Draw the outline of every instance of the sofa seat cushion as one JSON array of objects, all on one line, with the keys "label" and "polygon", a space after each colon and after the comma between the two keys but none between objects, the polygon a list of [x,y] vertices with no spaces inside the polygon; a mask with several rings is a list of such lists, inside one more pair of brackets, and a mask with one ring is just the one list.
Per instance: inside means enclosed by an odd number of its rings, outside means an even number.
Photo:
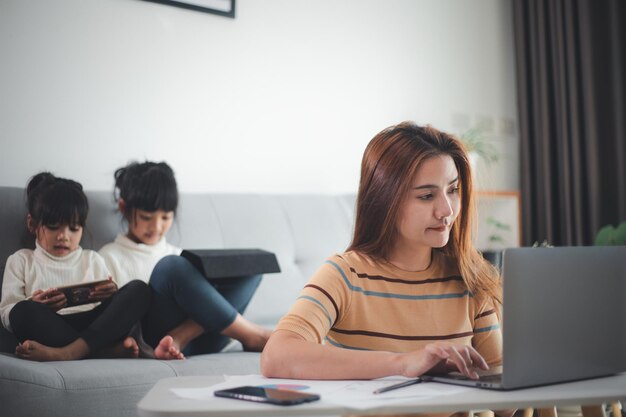
[{"label": "sofa seat cushion", "polygon": [[166,363],[175,371],[177,376],[225,375],[235,375],[256,374],[260,374],[260,353],[236,351],[238,352],[233,352],[199,355],[188,357],[188,359],[181,361],[167,361]]},{"label": "sofa seat cushion", "polygon": [[[0,354],[0,368],[2,372],[0,379],[0,404],[2,404],[2,415],[13,416],[42,416],[51,417],[58,416],[79,415],[87,409],[94,411],[88,415],[107,417],[113,416],[136,415],[136,404],[160,378],[193,375],[252,374],[259,372],[260,354],[247,352],[230,352],[217,354],[195,356],[182,361],[165,361],[146,359],[92,359],[41,363],[20,359],[10,354]],[[50,407],[51,404],[59,404],[59,407]],[[15,398],[17,392],[19,397]]]}]

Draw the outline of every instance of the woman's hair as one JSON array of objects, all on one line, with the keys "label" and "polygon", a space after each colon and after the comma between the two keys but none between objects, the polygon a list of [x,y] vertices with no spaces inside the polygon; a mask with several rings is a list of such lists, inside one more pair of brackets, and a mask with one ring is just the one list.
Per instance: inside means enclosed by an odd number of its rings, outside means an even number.
[{"label": "woman's hair", "polygon": [[27,208],[32,220],[31,231],[41,226],[66,224],[84,227],[89,209],[88,200],[80,183],[69,179],[59,178],[48,172],[41,172],[30,179],[26,190]]},{"label": "woman's hair", "polygon": [[178,194],[177,185],[173,171],[167,163],[163,162],[158,163],[146,161],[142,163],[134,162],[124,167],[117,169],[114,174],[115,182],[114,198],[117,202],[120,198],[124,200],[127,215],[136,209],[152,212],[159,210],[176,212],[178,204]]},{"label": "woman's hair", "polygon": [[369,143],[364,153],[361,168],[361,175],[356,207],[356,219],[353,239],[348,249],[357,251],[374,259],[385,259],[398,235],[396,227],[401,206],[412,186],[417,171],[423,162],[435,156],[449,155],[453,160],[459,174],[459,188],[461,203],[460,212],[451,230],[450,239],[446,245],[438,250],[456,260],[459,270],[468,289],[476,296],[485,296],[501,303],[500,278],[498,271],[481,256],[472,243],[475,217],[474,195],[471,170],[466,150],[461,142],[453,136],[428,126],[423,127],[410,122],[404,122],[385,129],[376,135]]}]

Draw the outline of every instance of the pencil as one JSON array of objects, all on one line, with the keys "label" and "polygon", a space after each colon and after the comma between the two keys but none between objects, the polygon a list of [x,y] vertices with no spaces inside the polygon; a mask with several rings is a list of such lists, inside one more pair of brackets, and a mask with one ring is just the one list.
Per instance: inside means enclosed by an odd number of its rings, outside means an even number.
[{"label": "pencil", "polygon": [[405,387],[423,382],[421,378],[416,378],[399,383],[384,387],[377,389],[373,391],[373,394],[379,394],[387,392],[393,390]]}]

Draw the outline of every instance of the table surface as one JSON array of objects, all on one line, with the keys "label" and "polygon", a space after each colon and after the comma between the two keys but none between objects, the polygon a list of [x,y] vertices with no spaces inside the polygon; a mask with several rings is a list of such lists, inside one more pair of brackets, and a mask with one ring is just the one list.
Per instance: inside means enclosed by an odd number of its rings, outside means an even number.
[{"label": "table surface", "polygon": [[246,416],[312,416],[354,414],[360,415],[441,412],[448,412],[489,409],[493,410],[532,407],[536,408],[557,406],[602,404],[618,400],[626,402],[626,372],[612,376],[554,385],[507,391],[497,391],[474,388],[458,394],[447,396],[443,402],[441,396],[428,399],[420,398],[419,402],[407,402],[364,410],[356,410],[320,401],[288,407],[219,398],[205,401],[186,399],[177,396],[169,389],[174,388],[197,388],[209,386],[223,382],[224,378],[220,376],[203,376],[168,378],[158,381],[155,385],[138,404],[139,415],[147,417]]}]

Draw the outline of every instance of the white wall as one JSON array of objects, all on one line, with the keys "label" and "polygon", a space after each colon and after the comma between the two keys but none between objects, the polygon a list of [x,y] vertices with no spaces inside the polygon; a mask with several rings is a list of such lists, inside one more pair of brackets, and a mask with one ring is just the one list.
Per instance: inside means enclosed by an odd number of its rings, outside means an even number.
[{"label": "white wall", "polygon": [[23,186],[31,175],[44,169],[79,180],[89,189],[111,189],[113,170],[133,159],[167,160],[176,171],[181,190],[223,192],[356,192],[361,155],[367,143],[380,129],[407,119],[453,131],[463,130],[476,122],[486,122],[506,159],[483,174],[485,188],[518,189],[517,119],[511,11],[511,0],[237,0],[235,19],[136,0],[0,0],[0,185]]}]

